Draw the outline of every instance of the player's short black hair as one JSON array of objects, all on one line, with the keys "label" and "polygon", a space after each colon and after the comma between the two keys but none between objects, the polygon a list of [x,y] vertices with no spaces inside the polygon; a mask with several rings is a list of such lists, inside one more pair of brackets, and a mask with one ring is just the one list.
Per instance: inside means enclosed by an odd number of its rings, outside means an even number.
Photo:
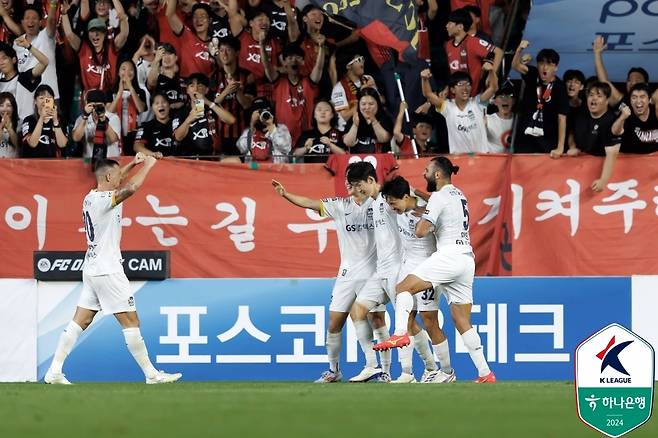
[{"label": "player's short black hair", "polygon": [[630,90],[629,95],[633,93],[633,92],[640,91],[646,92],[646,94],[650,97],[652,93],[651,92],[649,85],[646,83],[636,83]]},{"label": "player's short black hair", "polygon": [[540,50],[536,57],[537,63],[541,62],[553,64],[558,65],[560,60],[560,56],[559,56],[558,52],[553,49],[549,48],[545,48]]},{"label": "player's short black hair", "polygon": [[101,178],[105,173],[107,169],[120,165],[118,161],[111,159],[104,158],[94,162],[94,172],[97,180]]},{"label": "player's short black hair", "polygon": [[349,184],[353,184],[365,181],[370,177],[374,178],[375,181],[377,181],[377,177],[376,170],[370,162],[362,161],[352,163],[347,167],[346,172],[346,178]]},{"label": "player's short black hair", "polygon": [[457,174],[459,170],[459,166],[455,166],[449,159],[443,156],[437,156],[439,157],[434,157],[431,161],[435,167],[443,173],[446,177],[450,178],[452,174]]},{"label": "player's short black hair", "polygon": [[472,19],[469,12],[462,8],[454,11],[449,14],[447,21],[455,24],[456,25],[462,24],[464,31],[468,31],[473,23]]},{"label": "player's short black hair", "polygon": [[571,80],[576,80],[580,82],[580,83],[584,85],[586,83],[586,79],[584,74],[582,71],[574,69],[569,69],[564,73],[563,78],[563,82],[567,82]]},{"label": "player's short black hair", "polygon": [[610,98],[611,96],[611,91],[612,93],[611,87],[608,83],[599,81],[597,81],[590,84],[587,91],[589,92],[594,89],[598,90],[606,96],[606,98]]},{"label": "player's short black hair", "polygon": [[630,68],[627,74],[627,79],[633,73],[638,73],[642,75],[644,79],[644,82],[649,83],[649,76],[648,71],[641,67],[633,67],[631,68]]},{"label": "player's short black hair", "polygon": [[451,74],[448,81],[448,87],[452,87],[456,86],[459,82],[464,81],[468,81],[472,86],[472,80],[469,74],[465,72],[461,71],[458,71]]},{"label": "player's short black hair", "polygon": [[383,197],[387,198],[389,197],[397,199],[403,199],[404,195],[411,195],[410,186],[407,180],[401,176],[397,176],[392,179],[385,182],[382,187],[381,192]]},{"label": "player's short black hair", "polygon": [[33,11],[38,14],[39,19],[43,19],[43,11],[42,11],[40,6],[38,7],[34,4],[29,4],[25,6],[21,15],[21,20],[25,18],[25,14],[29,11]]},{"label": "player's short black hair", "polygon": [[[8,58],[12,59],[17,57],[16,53],[12,46],[4,42],[0,41],[0,52],[4,53]],[[16,62],[13,63],[16,64]]]}]

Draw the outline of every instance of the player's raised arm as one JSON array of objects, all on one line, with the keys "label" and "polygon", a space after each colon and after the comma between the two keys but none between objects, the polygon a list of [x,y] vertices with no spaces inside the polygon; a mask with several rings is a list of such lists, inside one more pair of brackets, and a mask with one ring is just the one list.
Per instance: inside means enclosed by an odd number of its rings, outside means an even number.
[{"label": "player's raised arm", "polygon": [[[152,156],[143,156],[139,157],[136,154],[135,158],[131,164],[135,165],[143,162],[144,166],[134,175],[130,179],[124,186],[115,192],[113,205],[117,205],[119,204],[134,194],[143,184],[147,175],[154,166],[156,162],[156,158]],[[131,166],[129,165],[125,167]]]},{"label": "player's raised arm", "polygon": [[297,206],[314,210],[320,212],[322,204],[320,200],[316,199],[313,199],[293,194],[287,192],[282,184],[276,180],[272,180],[272,185],[277,193],[291,203]]}]

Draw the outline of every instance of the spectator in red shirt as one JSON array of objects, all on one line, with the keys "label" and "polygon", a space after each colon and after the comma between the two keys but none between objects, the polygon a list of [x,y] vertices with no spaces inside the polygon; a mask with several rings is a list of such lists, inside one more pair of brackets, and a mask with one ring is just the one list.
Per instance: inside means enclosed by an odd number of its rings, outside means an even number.
[{"label": "spectator in red shirt", "polygon": [[240,41],[239,67],[249,71],[257,88],[257,94],[271,101],[272,87],[265,75],[264,64],[261,59],[266,55],[275,68],[278,66],[279,43],[269,35],[270,27],[270,19],[265,11],[257,8],[249,10],[247,17],[249,30],[245,32],[243,18],[239,11],[236,0],[229,0],[229,18],[232,32]]},{"label": "spectator in red shirt", "polygon": [[87,26],[87,38],[83,40],[72,30],[71,24],[67,13],[69,8],[68,3],[64,2],[61,9],[62,23],[66,37],[72,47],[79,55],[82,82],[84,89],[98,89],[108,92],[114,82],[113,74],[117,66],[117,55],[126,42],[129,33],[128,18],[125,14],[119,16],[120,24],[120,31],[111,43],[107,38],[107,27],[104,21],[98,18],[92,19]]},{"label": "spectator in red shirt", "polygon": [[227,124],[220,121],[219,129],[221,140],[221,155],[226,156],[241,155],[236,146],[237,139],[249,124],[246,114],[251,105],[255,95],[253,83],[249,83],[249,72],[238,66],[238,54],[240,50],[240,41],[231,35],[220,40],[218,52],[215,56],[220,66],[216,77],[217,93],[214,102],[225,107],[227,111],[234,115],[237,123]]},{"label": "spectator in red shirt", "polygon": [[[330,59],[335,50],[335,46],[332,42],[327,40],[326,36],[321,32],[324,21],[324,15],[322,10],[316,5],[309,4],[302,10],[301,14],[304,25],[304,31],[300,46],[305,51],[304,62],[300,73],[304,76],[310,75],[315,65],[317,57],[319,56],[319,41],[324,38],[324,64],[322,67],[322,76],[320,80],[320,92],[326,97],[330,97],[331,89],[334,83],[331,79],[332,75]],[[335,78],[335,64],[333,74]]]},{"label": "spectator in red shirt", "polygon": [[445,47],[450,73],[461,71],[468,73],[471,78],[471,82],[473,85],[471,97],[477,95],[480,89],[480,79],[483,63],[493,63],[493,71],[497,71],[501,61],[503,53],[501,49],[494,46],[490,43],[479,38],[471,36],[467,32],[472,23],[471,15],[466,11],[461,9],[452,12],[448,18],[446,29],[451,39],[446,43]]},{"label": "spectator in red shirt", "polygon": [[324,63],[324,38],[320,38],[318,42],[319,52],[314,68],[309,77],[304,77],[299,73],[304,62],[304,52],[297,44],[290,44],[283,49],[282,56],[282,74],[277,73],[267,59],[265,63],[265,71],[267,76],[273,83],[273,99],[276,118],[287,126],[290,132],[293,144],[295,144],[303,131],[310,129],[312,117],[311,109],[317,94],[317,83],[321,76]]},{"label": "spectator in red shirt", "polygon": [[0,17],[2,17],[2,22],[0,25],[0,41],[8,43],[11,43],[16,36],[22,34],[23,30],[20,25],[16,23],[13,19],[15,12],[13,4],[15,0],[0,0]]},{"label": "spectator in red shirt", "polygon": [[202,3],[196,3],[192,8],[192,20],[193,30],[186,26],[176,13],[177,0],[168,0],[166,13],[169,24],[172,30],[179,40],[180,54],[180,74],[182,78],[186,78],[194,73],[201,73],[209,77],[213,72],[216,64],[208,51],[208,43],[210,40],[210,19],[212,12],[209,5]]}]

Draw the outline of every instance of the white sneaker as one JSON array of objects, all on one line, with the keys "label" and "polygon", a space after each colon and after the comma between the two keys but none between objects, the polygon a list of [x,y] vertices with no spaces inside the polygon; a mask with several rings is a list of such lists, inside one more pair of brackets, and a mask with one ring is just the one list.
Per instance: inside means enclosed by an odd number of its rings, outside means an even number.
[{"label": "white sneaker", "polygon": [[430,371],[425,374],[421,383],[435,383],[439,384],[444,383],[452,383],[456,381],[456,374],[454,368],[450,373],[446,373],[440,370],[436,370]]},{"label": "white sneaker", "polygon": [[359,374],[349,379],[349,382],[354,383],[364,383],[376,378],[381,377],[382,371],[380,367],[375,368],[366,366]]},{"label": "white sneaker", "polygon": [[323,372],[321,376],[316,381],[315,379],[314,383],[335,383],[341,381],[342,377],[342,373],[339,371],[333,372],[335,371],[328,370],[324,372]]},{"label": "white sneaker", "polygon": [[154,377],[150,378],[146,377],[146,384],[161,384],[170,383],[174,382],[178,380],[182,377],[182,373],[174,373],[170,374],[163,371],[159,371]]},{"label": "white sneaker", "polygon": [[73,384],[69,381],[68,380],[63,373],[51,373],[49,369],[44,377],[44,382],[47,384],[52,384],[69,385]]},{"label": "white sneaker", "polygon": [[392,381],[391,383],[397,384],[408,383],[417,383],[417,382],[413,374],[414,373],[402,373],[398,378],[398,379]]}]

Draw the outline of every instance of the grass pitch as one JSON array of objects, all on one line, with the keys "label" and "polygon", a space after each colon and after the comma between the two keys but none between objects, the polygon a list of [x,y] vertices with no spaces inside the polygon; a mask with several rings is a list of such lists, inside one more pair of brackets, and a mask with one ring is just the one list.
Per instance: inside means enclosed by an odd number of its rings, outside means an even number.
[{"label": "grass pitch", "polygon": [[[577,418],[573,382],[502,382],[495,385],[476,385],[466,382],[447,385],[315,384],[290,382],[274,383],[240,382],[183,382],[161,386],[132,383],[80,384],[68,387],[39,384],[0,384],[0,438],[41,437],[92,438],[127,437],[285,437],[332,438],[355,437],[477,437],[600,437]],[[630,437],[658,437],[658,422],[653,418],[640,428],[630,433]]]}]

